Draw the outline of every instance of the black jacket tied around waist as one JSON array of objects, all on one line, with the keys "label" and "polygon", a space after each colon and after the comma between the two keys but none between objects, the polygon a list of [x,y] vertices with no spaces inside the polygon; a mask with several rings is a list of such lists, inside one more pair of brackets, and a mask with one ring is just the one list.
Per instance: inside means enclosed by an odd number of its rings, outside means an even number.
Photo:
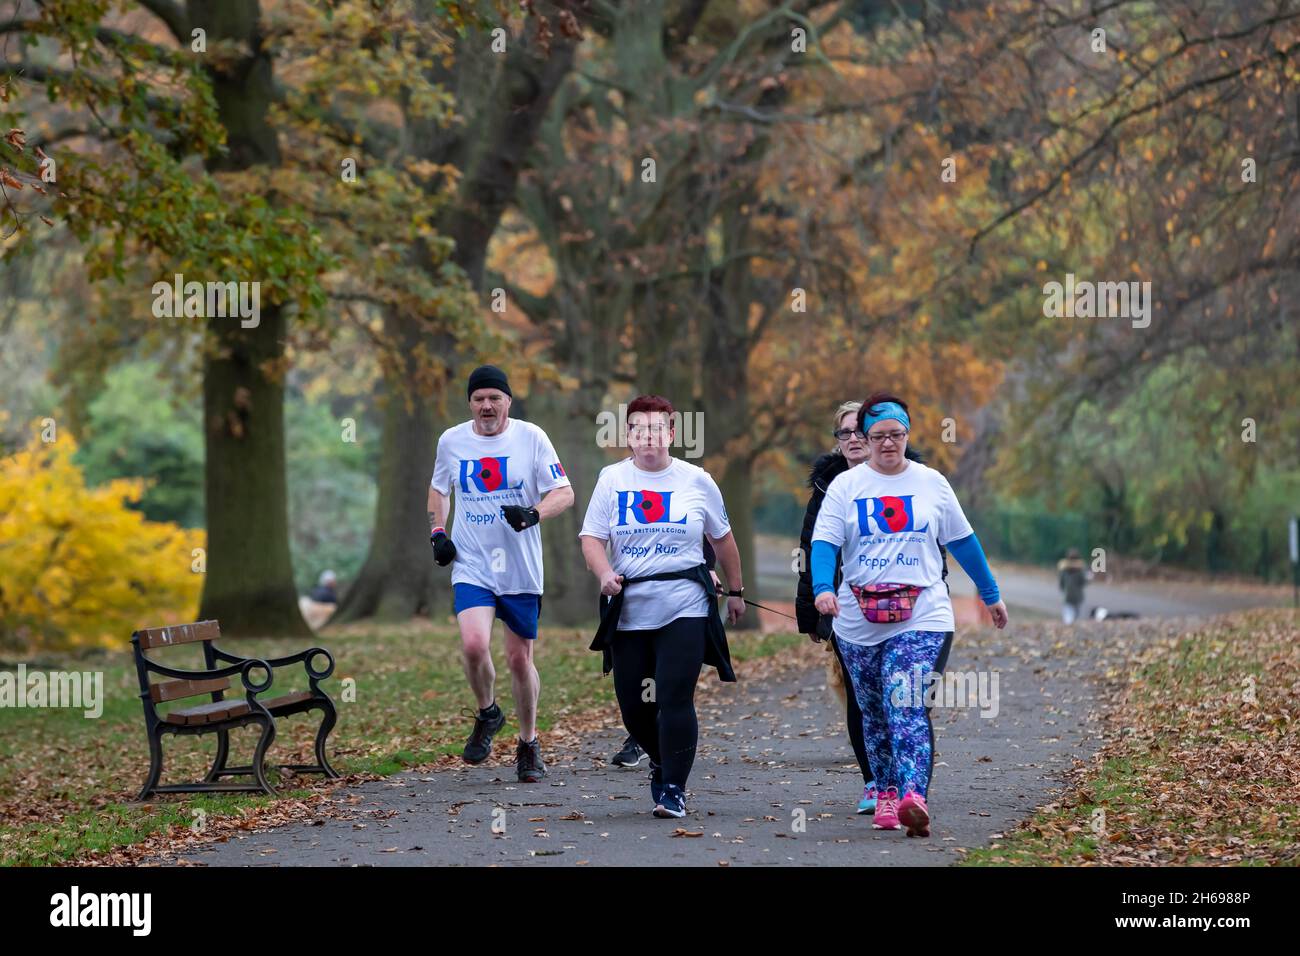
[{"label": "black jacket tied around waist", "polygon": [[713,581],[707,564],[703,563],[692,568],[624,579],[621,592],[602,600],[601,619],[595,636],[590,646],[590,650],[603,652],[603,674],[609,674],[613,668],[611,645],[617,631],[627,586],[649,582],[685,579],[696,581],[705,591],[708,598],[709,612],[705,619],[706,635],[703,664],[717,668],[720,681],[735,682],[736,678],[731,665],[725,630],[719,611]]}]

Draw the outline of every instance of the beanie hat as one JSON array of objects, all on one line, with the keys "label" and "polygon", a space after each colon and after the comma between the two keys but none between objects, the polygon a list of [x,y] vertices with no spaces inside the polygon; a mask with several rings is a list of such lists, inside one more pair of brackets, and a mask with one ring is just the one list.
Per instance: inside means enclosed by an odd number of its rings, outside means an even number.
[{"label": "beanie hat", "polygon": [[474,370],[470,375],[468,383],[467,397],[471,397],[476,390],[484,388],[496,388],[503,392],[507,395],[513,397],[505,373],[494,365],[483,365]]}]

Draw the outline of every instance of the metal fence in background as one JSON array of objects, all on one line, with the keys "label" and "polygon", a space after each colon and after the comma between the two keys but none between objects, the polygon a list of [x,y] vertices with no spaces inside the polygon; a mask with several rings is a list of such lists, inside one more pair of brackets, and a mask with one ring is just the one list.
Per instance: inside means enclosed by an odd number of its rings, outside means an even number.
[{"label": "metal fence in background", "polygon": [[[1095,548],[1104,548],[1109,555],[1207,573],[1254,577],[1267,582],[1291,582],[1292,572],[1288,550],[1288,514],[1277,514],[1270,525],[1230,526],[1223,520],[1212,521],[1208,528],[1191,530],[1185,542],[1161,541],[1160,529],[1118,520],[1112,515],[1083,512],[1033,512],[1004,509],[973,509],[966,512],[988,555],[1019,563],[1052,566],[1073,546],[1088,561]],[[760,494],[755,509],[755,528],[761,533],[797,536],[802,525],[805,504],[787,494]]]},{"label": "metal fence in background", "polygon": [[1287,514],[1278,514],[1274,525],[1231,529],[1213,522],[1208,529],[1194,529],[1184,542],[1156,543],[1157,535],[1148,529],[1118,526],[1104,515],[1074,512],[1060,514],[983,510],[967,513],[988,554],[1010,561],[1051,566],[1072,546],[1088,561],[1094,548],[1104,548],[1111,554],[1189,570],[1254,577],[1267,582],[1290,582],[1292,574],[1287,539]]}]

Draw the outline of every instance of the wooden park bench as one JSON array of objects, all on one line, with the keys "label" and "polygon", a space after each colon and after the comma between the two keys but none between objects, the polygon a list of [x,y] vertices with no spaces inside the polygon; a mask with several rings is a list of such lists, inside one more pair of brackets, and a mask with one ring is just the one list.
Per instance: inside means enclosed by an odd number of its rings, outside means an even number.
[{"label": "wooden park bench", "polygon": [[[139,799],[144,800],[154,793],[260,791],[269,794],[276,792],[266,778],[265,755],[275,737],[275,718],[319,708],[324,714],[315,739],[315,764],[278,765],[285,770],[320,773],[333,778],[340,776],[328,763],[324,744],[337,719],[333,701],[318,685],[334,671],[335,663],[329,651],[316,646],[290,656],[272,659],[247,658],[224,651],[215,645],[220,633],[218,621],[209,621],[140,630],[131,635],[150,749],[150,769]],[[165,733],[183,735],[217,733],[217,756],[203,781],[159,786],[163,763],[161,739]],[[192,671],[165,666],[146,655],[146,651],[202,641],[206,670]],[[228,767],[229,731],[245,725],[260,725],[261,731],[251,765]],[[276,668],[300,663],[305,667],[311,689],[264,700],[259,696],[271,688]],[[159,714],[158,704],[209,694],[212,701]],[[245,693],[239,698],[225,699],[234,675],[239,675]],[[222,782],[221,777],[252,776],[255,782],[240,783]],[[324,656],[327,666],[321,671],[312,665],[316,656]],[[171,679],[151,683],[150,673]]]}]

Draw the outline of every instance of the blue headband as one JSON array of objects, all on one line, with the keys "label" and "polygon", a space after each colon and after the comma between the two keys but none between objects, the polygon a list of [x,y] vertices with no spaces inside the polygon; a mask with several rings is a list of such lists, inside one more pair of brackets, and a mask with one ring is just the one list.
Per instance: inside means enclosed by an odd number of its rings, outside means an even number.
[{"label": "blue headband", "polygon": [[[910,421],[906,411],[897,402],[883,402],[872,406],[863,408],[863,425],[862,430],[864,434],[876,423],[884,420],[895,419],[902,423],[904,427],[910,431]],[[879,411],[875,414],[870,413],[873,408]]]}]

